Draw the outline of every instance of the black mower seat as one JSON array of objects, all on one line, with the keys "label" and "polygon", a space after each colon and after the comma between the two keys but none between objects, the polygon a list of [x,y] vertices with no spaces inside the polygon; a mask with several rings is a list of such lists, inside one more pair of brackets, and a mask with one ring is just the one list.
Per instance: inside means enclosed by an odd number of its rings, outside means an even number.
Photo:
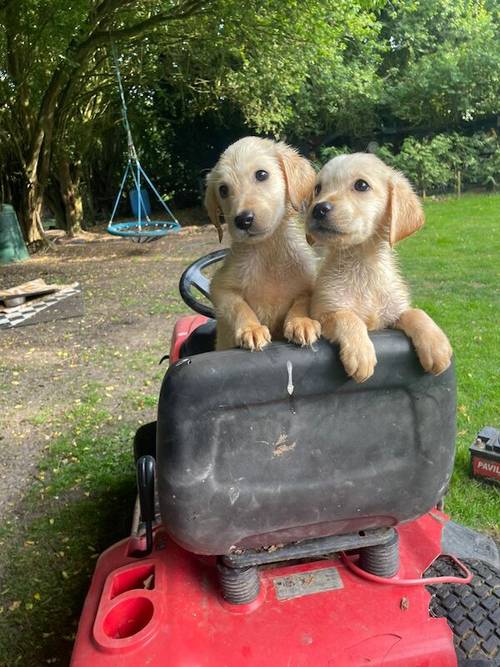
[{"label": "black mower seat", "polygon": [[185,548],[199,554],[225,554],[236,548],[256,548],[329,535],[338,535],[393,525],[416,518],[432,508],[445,492],[453,466],[455,431],[455,381],[452,367],[438,378],[423,372],[409,340],[399,331],[382,331],[371,335],[379,359],[374,376],[361,385],[346,377],[335,346],[321,339],[314,351],[283,343],[274,343],[258,354],[242,350],[206,353],[182,359],[167,370],[159,401],[157,444],[157,471],[161,516],[172,537]]},{"label": "black mower seat", "polygon": [[181,358],[212,351],[215,349],[216,331],[216,322],[213,318],[209,320],[195,329],[181,346],[180,349],[180,356]]}]

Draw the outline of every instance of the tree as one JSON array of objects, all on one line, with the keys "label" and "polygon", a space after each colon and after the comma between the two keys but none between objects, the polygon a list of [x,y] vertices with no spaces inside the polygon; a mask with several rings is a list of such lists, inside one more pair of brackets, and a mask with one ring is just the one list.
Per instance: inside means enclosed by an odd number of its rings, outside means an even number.
[{"label": "tree", "polygon": [[81,0],[71,3],[52,3],[47,10],[47,4],[38,0],[4,0],[0,7],[2,24],[5,30],[1,49],[2,67],[1,88],[3,101],[1,119],[7,146],[2,152],[3,168],[15,169],[21,218],[28,243],[35,242],[42,237],[41,215],[44,197],[53,164],[57,164],[66,214],[78,224],[79,209],[74,200],[74,187],[79,178],[69,164],[65,141],[65,133],[76,114],[75,100],[80,86],[85,86],[85,76],[98,66],[103,57],[102,51],[111,41],[133,41],[163,26],[172,26],[172,30],[166,29],[165,40],[175,39],[174,26],[210,6],[210,0],[187,0],[155,2],[136,2],[132,0]]},{"label": "tree", "polygon": [[453,127],[478,118],[497,113],[500,88],[500,45],[498,33],[498,6],[483,0],[396,0],[386,5],[381,15],[383,26],[382,35],[388,43],[381,73],[386,79],[382,101],[396,118],[435,131]]},{"label": "tree", "polygon": [[134,83],[134,60],[124,53],[122,70],[127,87],[134,91],[135,98],[131,103],[131,117],[149,161],[154,163],[152,171],[163,176],[165,189],[194,190],[199,171],[215,162],[217,153],[242,134],[257,133],[287,139],[298,144],[306,151],[324,140],[325,136],[337,136],[342,133],[370,135],[375,116],[372,112],[380,87],[376,73],[380,59],[376,10],[380,3],[314,0],[307,3],[272,0],[268,2],[225,0],[198,17],[190,37],[173,49],[152,38],[143,43],[144,52],[141,89],[149,92],[142,95]]},{"label": "tree", "polygon": [[[68,5],[59,0],[0,0],[0,169],[1,195],[16,204],[29,243],[41,239],[41,208],[47,202],[69,234],[78,230],[84,214],[107,204],[102,202],[116,186],[125,143],[121,135],[118,99],[109,53],[111,43],[117,44],[137,145],[147,157],[147,168],[157,175],[164,195],[196,188],[199,170],[213,163],[218,151],[242,134],[259,133],[287,139],[309,152],[325,142],[362,149],[389,124],[403,136],[417,131],[426,136],[458,128],[464,123],[481,120],[496,112],[500,64],[494,0],[289,0],[121,0],[74,0]],[[402,154],[419,162],[416,147],[409,144]],[[434,175],[442,184],[445,172]]]}]

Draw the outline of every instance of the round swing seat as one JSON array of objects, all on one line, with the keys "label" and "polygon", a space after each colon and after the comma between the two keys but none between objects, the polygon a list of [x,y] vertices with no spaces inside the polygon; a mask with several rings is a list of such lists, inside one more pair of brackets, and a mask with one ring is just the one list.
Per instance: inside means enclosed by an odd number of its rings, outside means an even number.
[{"label": "round swing seat", "polygon": [[181,227],[177,221],[169,220],[171,221],[158,220],[144,221],[139,224],[137,220],[133,221],[125,221],[113,223],[108,226],[107,231],[112,235],[134,239],[153,239],[162,237],[168,234],[180,231]]}]

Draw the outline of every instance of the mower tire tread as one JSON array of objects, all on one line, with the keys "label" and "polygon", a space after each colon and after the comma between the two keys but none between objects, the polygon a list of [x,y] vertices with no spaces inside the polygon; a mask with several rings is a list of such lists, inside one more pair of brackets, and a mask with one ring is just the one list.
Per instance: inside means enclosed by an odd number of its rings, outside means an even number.
[{"label": "mower tire tread", "polygon": [[[500,571],[488,564],[478,560],[463,561],[473,574],[473,580],[468,584],[442,584],[427,586],[431,595],[430,614],[435,617],[445,617],[454,635],[454,641],[459,665],[465,667],[475,665],[500,665]],[[423,576],[445,576],[457,574],[457,568],[452,560],[443,556],[433,563]]]}]

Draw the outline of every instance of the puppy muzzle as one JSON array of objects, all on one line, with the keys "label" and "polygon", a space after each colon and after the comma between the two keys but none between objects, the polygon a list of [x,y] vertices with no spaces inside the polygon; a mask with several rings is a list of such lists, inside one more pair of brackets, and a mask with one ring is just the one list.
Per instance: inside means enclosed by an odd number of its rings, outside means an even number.
[{"label": "puppy muzzle", "polygon": [[234,227],[238,240],[246,242],[257,241],[261,240],[267,237],[272,230],[268,227],[262,225],[262,221],[259,220],[254,212],[250,210],[243,210],[234,217]]},{"label": "puppy muzzle", "polygon": [[328,201],[324,201],[316,204],[313,208],[309,216],[307,223],[308,229],[312,235],[320,235],[325,234],[338,235],[343,233],[337,226],[333,220],[334,212],[334,204]]},{"label": "puppy muzzle", "polygon": [[334,205],[330,202],[324,201],[316,204],[312,211],[312,217],[314,220],[321,221],[328,217],[331,212],[334,208]]},{"label": "puppy muzzle", "polygon": [[244,210],[235,216],[234,221],[236,228],[243,231],[250,232],[254,222],[255,218],[253,211],[248,210]]},{"label": "puppy muzzle", "polygon": [[313,236],[316,235],[318,236],[323,235],[341,235],[345,233],[338,229],[334,222],[330,218],[325,218],[321,220],[314,219],[309,218],[307,222],[307,226],[308,230]]}]

